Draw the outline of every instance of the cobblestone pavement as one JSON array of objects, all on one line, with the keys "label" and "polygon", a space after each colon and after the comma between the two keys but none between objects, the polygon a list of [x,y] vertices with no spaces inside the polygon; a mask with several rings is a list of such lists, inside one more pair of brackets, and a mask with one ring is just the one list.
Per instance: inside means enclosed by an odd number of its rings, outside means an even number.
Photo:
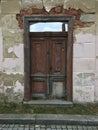
[{"label": "cobblestone pavement", "polygon": [[0,124],[0,130],[98,130],[98,126],[87,126],[83,125],[83,126],[78,125],[80,126],[76,125],[37,125],[31,124],[33,125],[29,124],[31,125],[27,124],[26,125],[22,124]]}]

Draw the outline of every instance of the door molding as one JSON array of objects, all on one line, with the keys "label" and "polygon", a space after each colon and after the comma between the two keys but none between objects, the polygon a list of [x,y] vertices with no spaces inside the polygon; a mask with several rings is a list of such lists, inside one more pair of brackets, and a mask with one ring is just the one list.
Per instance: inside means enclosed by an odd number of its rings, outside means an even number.
[{"label": "door molding", "polygon": [[35,15],[31,16],[25,16],[23,17],[24,27],[24,100],[29,100],[31,99],[31,95],[30,80],[30,44],[29,31],[29,27],[31,23],[40,22],[68,22],[68,33],[67,50],[67,66],[66,64],[67,70],[66,86],[67,90],[67,99],[68,101],[72,101],[73,97],[72,91],[73,87],[72,75],[73,69],[73,28],[74,24],[75,16],[70,15],[50,16],[44,16]]}]

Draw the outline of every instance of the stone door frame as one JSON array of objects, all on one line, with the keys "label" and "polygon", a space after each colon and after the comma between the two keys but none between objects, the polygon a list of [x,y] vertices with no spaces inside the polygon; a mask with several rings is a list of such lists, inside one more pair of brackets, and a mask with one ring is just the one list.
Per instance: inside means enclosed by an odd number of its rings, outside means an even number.
[{"label": "stone door frame", "polygon": [[73,96],[72,92],[73,88],[73,83],[72,79],[73,71],[73,29],[75,17],[72,15],[67,15],[51,16],[45,16],[37,15],[34,15],[30,16],[24,16],[23,19],[24,25],[23,23],[24,27],[24,100],[30,100],[31,98],[30,81],[30,44],[29,31],[29,27],[31,23],[40,22],[68,22],[68,33],[67,50],[67,76],[66,81],[67,95],[67,99],[68,101],[72,101],[73,100]]}]

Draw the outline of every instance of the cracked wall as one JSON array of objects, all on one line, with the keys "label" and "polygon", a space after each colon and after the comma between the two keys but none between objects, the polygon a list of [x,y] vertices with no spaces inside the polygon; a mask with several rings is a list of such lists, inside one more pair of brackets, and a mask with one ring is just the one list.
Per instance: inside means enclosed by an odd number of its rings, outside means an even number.
[{"label": "cracked wall", "polygon": [[18,0],[2,0],[0,3],[0,40],[0,102],[4,102],[11,101],[19,102],[23,101],[24,93],[24,62],[23,39],[23,29],[21,29],[18,27],[18,23],[16,19],[16,13],[19,13],[21,6],[21,2]]},{"label": "cracked wall", "polygon": [[[21,25],[21,20],[19,21],[16,20],[16,16],[17,14],[26,13],[30,14],[32,13],[32,9],[36,12],[35,14],[41,13],[39,12],[43,9],[47,12],[46,16],[50,12],[56,11],[56,15],[60,14],[60,10],[58,10],[62,8],[55,8],[58,7],[62,7],[63,11],[71,9],[73,9],[78,12],[80,10],[81,10],[81,14],[77,20],[75,21],[74,32],[73,60],[73,101],[76,102],[93,102],[98,101],[98,7],[98,0],[45,0],[1,0],[0,3],[0,97],[1,101],[14,101],[18,102],[23,100],[24,94],[24,53],[23,46],[24,48],[23,39],[23,29],[20,29],[19,24]],[[70,10],[70,13],[73,13],[72,10]]]}]

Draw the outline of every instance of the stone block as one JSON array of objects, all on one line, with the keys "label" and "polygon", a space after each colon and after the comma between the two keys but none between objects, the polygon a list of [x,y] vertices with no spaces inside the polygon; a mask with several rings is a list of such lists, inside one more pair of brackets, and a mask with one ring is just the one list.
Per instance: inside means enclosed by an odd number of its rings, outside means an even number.
[{"label": "stone block", "polygon": [[95,80],[95,101],[98,102],[98,71],[96,71]]},{"label": "stone block", "polygon": [[74,72],[73,75],[73,85],[76,86],[94,86],[95,84],[95,75],[92,71],[92,73],[86,73],[78,72]]},{"label": "stone block", "polygon": [[98,35],[96,35],[96,44],[95,48],[97,49],[95,49],[96,55],[96,59],[98,59]]},{"label": "stone block", "polygon": [[[76,43],[95,43],[95,35],[94,34],[90,34],[88,31],[88,33],[84,33],[82,29],[81,32],[75,35]],[[86,31],[87,31],[87,30],[86,29]]]},{"label": "stone block", "polygon": [[96,9],[96,14],[98,14],[98,1],[96,0],[95,11]]},{"label": "stone block", "polygon": [[24,73],[24,59],[22,58],[16,58],[18,59],[11,58],[7,58],[3,60],[5,61],[2,62],[2,66],[1,66],[3,70],[6,74],[18,74],[16,73],[21,74],[23,75]]},{"label": "stone block", "polygon": [[76,102],[86,103],[91,102],[89,103],[94,102],[94,86],[81,86],[83,87],[79,86],[73,86],[73,101]]},{"label": "stone block", "polygon": [[2,15],[1,20],[0,21],[3,28],[3,29],[7,30],[5,29],[14,29],[19,30],[18,21],[16,19],[16,15],[14,14],[10,14],[6,15]]},{"label": "stone block", "polygon": [[1,14],[0,14],[0,27],[2,27],[2,18],[5,16]]},{"label": "stone block", "polygon": [[45,9],[49,12],[53,7],[60,6],[64,5],[64,0],[54,0],[56,1],[52,0],[43,0],[43,2]]},{"label": "stone block", "polygon": [[96,60],[96,70],[98,73],[98,57]]},{"label": "stone block", "polygon": [[65,0],[64,4],[64,8],[68,8],[66,9],[71,8],[81,9],[83,12],[89,13],[91,13],[95,12],[95,0],[81,0],[83,1],[77,0],[73,0],[75,1],[69,0]]},{"label": "stone block", "polygon": [[78,59],[80,58],[75,58],[73,61],[73,71],[76,72],[94,72],[95,70],[95,59],[80,59],[82,58]]},{"label": "stone block", "polygon": [[80,72],[73,72],[73,86],[82,86],[82,73]]},{"label": "stone block", "polygon": [[98,14],[96,14],[96,33],[98,36]]},{"label": "stone block", "polygon": [[95,84],[95,73],[83,73],[82,76],[83,80],[82,78],[82,85],[85,86],[94,86]]},{"label": "stone block", "polygon": [[16,14],[20,12],[21,1],[19,0],[1,0],[1,10],[2,14]]},{"label": "stone block", "polygon": [[96,35],[98,35],[98,25],[96,23]]},{"label": "stone block", "polygon": [[1,14],[1,1],[0,3],[0,16]]},{"label": "stone block", "polygon": [[43,7],[43,5],[42,0],[22,0],[21,10],[22,9],[28,9],[32,7],[40,9],[44,8]]},{"label": "stone block", "polygon": [[96,17],[96,25],[98,25],[98,15],[97,13],[95,19]]},{"label": "stone block", "polygon": [[95,58],[95,43],[80,43],[78,44],[74,44],[73,51],[73,57],[76,58]]},{"label": "stone block", "polygon": [[83,47],[84,49],[83,44],[74,44],[73,47],[73,57],[76,58],[83,58],[83,54],[84,56],[83,51]]},{"label": "stone block", "polygon": [[95,14],[84,14],[83,15],[82,14],[80,18],[81,22],[95,22]]},{"label": "stone block", "polygon": [[2,32],[2,28],[0,28],[0,64],[2,62],[3,58],[3,37]]},{"label": "stone block", "polygon": [[84,42],[84,49],[83,54],[84,52],[84,58],[95,58],[95,43],[91,43],[85,44]]},{"label": "stone block", "polygon": [[[4,37],[3,41],[4,47],[3,45],[4,53],[3,51],[4,57],[5,58],[16,58],[21,57],[20,53],[19,53],[22,48],[23,51],[23,32],[19,30],[9,29],[5,30],[3,30],[3,39]],[[17,51],[17,48],[19,52],[15,52]],[[18,49],[21,48],[20,50]],[[23,52],[22,50],[21,52]]]}]

